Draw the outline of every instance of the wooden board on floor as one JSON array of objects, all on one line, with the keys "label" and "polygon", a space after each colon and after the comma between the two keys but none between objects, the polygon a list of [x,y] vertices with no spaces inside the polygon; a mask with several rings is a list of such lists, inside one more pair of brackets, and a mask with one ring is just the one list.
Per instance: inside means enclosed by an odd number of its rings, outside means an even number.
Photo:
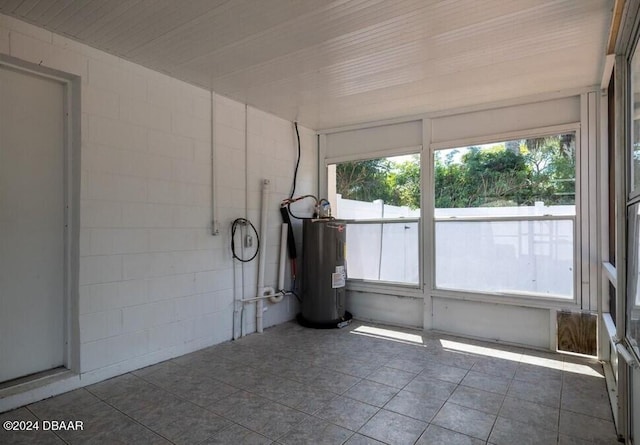
[{"label": "wooden board on floor", "polygon": [[594,356],[597,355],[597,314],[574,312],[557,312],[557,319],[558,350],[567,352],[571,352]]}]

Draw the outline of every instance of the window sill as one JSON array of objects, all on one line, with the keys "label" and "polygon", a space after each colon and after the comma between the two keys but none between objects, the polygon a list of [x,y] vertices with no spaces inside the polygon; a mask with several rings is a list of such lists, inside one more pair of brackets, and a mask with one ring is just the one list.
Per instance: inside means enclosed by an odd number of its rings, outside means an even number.
[{"label": "window sill", "polygon": [[380,282],[373,282],[357,280],[347,280],[346,291],[359,292],[393,296],[401,296],[419,299],[423,299],[425,294],[439,298],[447,298],[488,303],[545,309],[566,310],[580,310],[580,307],[575,300],[516,295],[497,294],[441,289],[435,289],[429,292],[425,292],[418,286],[398,283]]},{"label": "window sill", "polygon": [[496,294],[440,289],[433,289],[428,294],[434,297],[483,302],[487,303],[546,309],[564,310],[568,309],[573,310],[579,310],[580,308],[575,299],[567,299],[547,298],[528,296],[521,296],[501,294]]},{"label": "window sill", "polygon": [[394,296],[403,296],[423,299],[424,294],[419,285],[385,282],[375,282],[360,280],[348,280],[346,287],[347,291],[363,292]]},{"label": "window sill", "polygon": [[615,348],[615,342],[617,341],[617,337],[616,326],[613,319],[609,313],[603,313],[602,316],[604,326],[607,334]]}]

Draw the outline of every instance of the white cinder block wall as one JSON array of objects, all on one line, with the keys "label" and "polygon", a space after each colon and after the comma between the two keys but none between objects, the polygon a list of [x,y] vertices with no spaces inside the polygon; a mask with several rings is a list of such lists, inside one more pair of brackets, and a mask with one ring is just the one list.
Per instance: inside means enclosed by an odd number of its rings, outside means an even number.
[{"label": "white cinder block wall", "polygon": [[[233,296],[255,296],[256,264],[234,265],[230,250],[230,222],[237,217],[248,217],[259,229],[260,185],[263,177],[271,180],[273,192],[269,214],[269,237],[267,248],[266,284],[275,287],[280,217],[277,204],[290,193],[296,154],[293,124],[264,112],[249,108],[246,117],[244,104],[214,95],[217,194],[216,199],[221,236],[211,236],[211,107],[210,92],[185,83],[0,14],[0,52],[23,60],[82,76],[81,212],[79,293],[81,373],[105,378],[232,338]],[[297,193],[316,193],[316,140],[313,132],[301,127],[302,153]],[[266,304],[265,327],[294,318],[297,309],[294,297],[276,305]],[[246,306],[244,332],[255,331],[254,308]],[[245,121],[248,137],[245,145]]]}]

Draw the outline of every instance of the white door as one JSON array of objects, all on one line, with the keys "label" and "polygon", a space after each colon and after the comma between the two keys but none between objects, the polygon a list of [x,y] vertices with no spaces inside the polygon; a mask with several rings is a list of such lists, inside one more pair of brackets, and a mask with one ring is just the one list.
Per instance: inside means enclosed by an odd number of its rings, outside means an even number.
[{"label": "white door", "polygon": [[64,103],[65,91],[61,83],[0,65],[0,382],[61,366],[64,362],[64,331],[65,301],[64,297],[65,247]]}]

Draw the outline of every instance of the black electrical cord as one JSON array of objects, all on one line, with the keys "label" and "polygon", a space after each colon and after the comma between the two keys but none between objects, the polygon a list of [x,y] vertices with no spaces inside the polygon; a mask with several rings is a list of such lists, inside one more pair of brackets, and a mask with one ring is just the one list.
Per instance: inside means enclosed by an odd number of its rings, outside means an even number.
[{"label": "black electrical cord", "polygon": [[[260,240],[259,235],[255,227],[248,219],[242,218],[238,218],[233,221],[232,226],[231,248],[233,257],[234,258],[244,263],[249,262],[256,258],[260,249]],[[255,234],[256,236],[256,250],[254,254],[248,259],[244,259],[240,257],[236,254],[235,247],[235,236],[238,225],[249,225]]]},{"label": "black electrical cord", "polygon": [[291,193],[289,199],[293,199],[295,192],[297,180],[297,176],[301,157],[301,150],[300,137],[298,127],[298,123],[294,121],[295,133],[296,131],[297,147],[297,159],[294,174]]},{"label": "black electrical cord", "polygon": [[290,205],[293,203],[288,203],[287,205],[287,209],[291,217],[292,217],[295,219],[302,220],[309,219],[313,219],[316,217],[300,217],[295,215],[292,211],[290,207]]},{"label": "black electrical cord", "polygon": [[311,217],[300,217],[295,215],[292,211],[290,207],[293,203],[309,198],[314,198],[316,209],[319,202],[317,197],[313,195],[304,195],[294,199],[284,200],[281,205],[281,207],[286,207],[290,216],[298,220],[313,219],[317,217],[317,214],[315,214]]},{"label": "black electrical cord", "polygon": [[292,290],[288,291],[287,293],[294,295],[298,301],[299,302],[301,303],[302,301],[301,297],[294,291]]},{"label": "black electrical cord", "polygon": [[290,216],[287,207],[281,204],[280,211],[283,222],[287,224],[288,227],[287,232],[287,245],[289,254],[289,258],[293,260],[297,258],[297,254]]}]

